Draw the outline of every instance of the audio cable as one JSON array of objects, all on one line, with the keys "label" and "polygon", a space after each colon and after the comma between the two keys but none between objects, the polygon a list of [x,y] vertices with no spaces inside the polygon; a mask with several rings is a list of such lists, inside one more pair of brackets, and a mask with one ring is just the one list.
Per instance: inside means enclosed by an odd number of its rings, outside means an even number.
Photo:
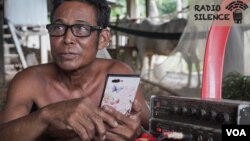
[{"label": "audio cable", "polygon": [[192,139],[192,134],[185,134],[181,132],[169,131],[163,131],[161,135],[159,137],[158,135],[157,141],[161,141],[165,139],[168,139],[181,140],[185,139],[190,140]]}]

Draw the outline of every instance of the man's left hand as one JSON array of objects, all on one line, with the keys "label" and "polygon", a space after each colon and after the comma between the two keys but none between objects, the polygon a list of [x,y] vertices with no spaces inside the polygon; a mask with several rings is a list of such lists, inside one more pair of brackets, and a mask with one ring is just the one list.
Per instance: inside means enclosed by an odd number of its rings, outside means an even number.
[{"label": "man's left hand", "polygon": [[[107,125],[106,129],[107,129],[106,135],[106,139],[110,141],[128,141],[135,140],[141,133],[142,128],[141,123],[140,115],[141,111],[141,105],[136,99],[133,104],[131,114],[128,116],[124,115],[113,108],[109,106],[105,106],[103,107],[104,111],[113,117],[112,120],[116,120],[117,124],[116,126],[111,126]],[[107,121],[109,120],[111,119],[107,119]]]}]

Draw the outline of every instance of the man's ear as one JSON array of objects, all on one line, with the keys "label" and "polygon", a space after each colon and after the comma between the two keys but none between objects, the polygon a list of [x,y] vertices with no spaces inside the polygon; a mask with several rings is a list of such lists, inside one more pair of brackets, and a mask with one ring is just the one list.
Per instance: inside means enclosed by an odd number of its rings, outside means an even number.
[{"label": "man's ear", "polygon": [[110,41],[111,35],[110,34],[110,30],[107,28],[106,28],[102,30],[99,35],[98,48],[100,50],[107,47]]}]

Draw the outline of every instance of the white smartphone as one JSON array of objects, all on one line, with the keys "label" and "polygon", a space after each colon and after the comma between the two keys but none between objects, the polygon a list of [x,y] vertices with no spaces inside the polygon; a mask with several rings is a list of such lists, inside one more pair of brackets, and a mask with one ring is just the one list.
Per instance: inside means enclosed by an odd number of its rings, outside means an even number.
[{"label": "white smartphone", "polygon": [[140,79],[139,75],[122,75],[112,74],[108,74],[106,79],[105,86],[103,92],[102,99],[100,103],[100,107],[107,105],[112,107],[123,114],[127,115],[130,114],[131,108],[132,108],[132,104],[135,98],[138,87],[140,83]]}]

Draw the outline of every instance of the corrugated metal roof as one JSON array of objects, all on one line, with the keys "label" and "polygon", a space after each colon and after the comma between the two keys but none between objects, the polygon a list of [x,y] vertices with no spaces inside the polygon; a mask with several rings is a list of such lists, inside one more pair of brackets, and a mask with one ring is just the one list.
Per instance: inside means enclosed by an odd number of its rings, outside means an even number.
[{"label": "corrugated metal roof", "polygon": [[24,26],[22,25],[29,26],[42,26],[47,24],[48,22],[48,15],[47,4],[47,0],[6,0],[4,4],[5,8],[5,17],[11,21],[14,25],[19,25]]}]

